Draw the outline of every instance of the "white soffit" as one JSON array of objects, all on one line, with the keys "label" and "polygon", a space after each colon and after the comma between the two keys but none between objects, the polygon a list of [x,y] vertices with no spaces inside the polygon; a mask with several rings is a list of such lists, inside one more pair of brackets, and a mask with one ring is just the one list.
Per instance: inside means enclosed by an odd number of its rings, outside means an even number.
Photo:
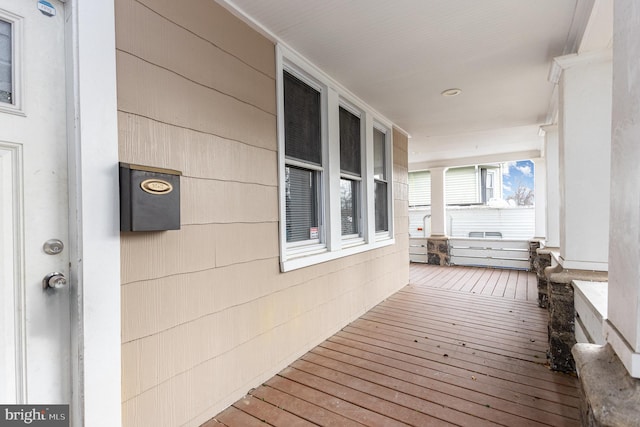
[{"label": "white soffit", "polygon": [[[477,150],[490,151],[501,143],[510,144],[515,147],[497,147],[500,152],[514,148],[518,151],[539,149],[538,126],[545,123],[554,87],[547,79],[553,57],[576,52],[595,0],[401,0],[217,0],[302,55],[411,135],[410,151],[424,153],[420,159],[410,158],[410,162],[434,160],[443,156],[470,157]],[[532,131],[530,137],[515,141],[501,137],[510,133],[521,135],[523,128]],[[454,97],[442,97],[441,91],[459,87],[463,93]],[[500,138],[493,140],[485,134],[502,129]],[[477,141],[469,135],[480,131]]]}]

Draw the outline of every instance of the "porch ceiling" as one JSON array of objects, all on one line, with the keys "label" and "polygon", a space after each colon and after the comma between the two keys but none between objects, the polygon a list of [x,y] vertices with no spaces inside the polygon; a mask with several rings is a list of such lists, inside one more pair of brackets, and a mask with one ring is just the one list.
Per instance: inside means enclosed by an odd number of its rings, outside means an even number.
[{"label": "porch ceiling", "polygon": [[[607,0],[398,0],[217,0],[238,14],[246,16],[275,40],[282,41],[314,63],[347,88],[410,134],[410,164],[427,164],[448,159],[468,158],[541,149],[538,126],[546,123],[552,113],[553,84],[547,80],[553,57],[576,52],[583,38],[594,4],[611,3]],[[457,97],[442,97],[441,91],[459,87],[463,92]]]}]

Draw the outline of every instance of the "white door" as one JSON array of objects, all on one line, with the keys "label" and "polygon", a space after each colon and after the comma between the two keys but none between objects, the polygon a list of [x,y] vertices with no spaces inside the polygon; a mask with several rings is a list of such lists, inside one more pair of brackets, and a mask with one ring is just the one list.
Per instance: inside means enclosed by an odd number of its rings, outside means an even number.
[{"label": "white door", "polygon": [[[0,0],[0,299],[0,403],[20,403],[43,404],[70,403],[70,342],[69,285],[56,289],[43,287],[43,279],[48,273],[57,272],[69,277],[66,122],[65,83],[64,13],[63,4],[55,0]],[[62,249],[56,240],[64,244]]]}]

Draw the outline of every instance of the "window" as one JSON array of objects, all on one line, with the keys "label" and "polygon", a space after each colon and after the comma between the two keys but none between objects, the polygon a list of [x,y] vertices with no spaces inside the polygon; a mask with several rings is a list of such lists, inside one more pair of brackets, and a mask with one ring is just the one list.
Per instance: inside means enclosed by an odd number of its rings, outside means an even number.
[{"label": "window", "polygon": [[0,102],[9,104],[13,104],[13,84],[12,51],[12,27],[11,23],[1,20],[0,21]]},{"label": "window", "polygon": [[283,78],[284,94],[284,116],[285,156],[286,238],[287,243],[300,242],[319,243],[322,239],[320,232],[320,218],[321,202],[319,189],[323,171],[322,164],[320,93],[289,73],[284,72]]},{"label": "window", "polygon": [[374,203],[375,207],[375,232],[388,231],[388,188],[387,175],[386,134],[375,127],[373,132],[374,142],[374,189],[375,199]]},{"label": "window", "polygon": [[341,173],[340,180],[341,214],[341,235],[347,237],[360,237],[361,225],[360,203],[361,185],[361,141],[360,118],[342,107],[339,107],[340,147],[340,169]]},{"label": "window", "polygon": [[491,200],[494,196],[494,186],[495,174],[492,170],[487,172],[486,181],[486,199],[487,201]]},{"label": "window", "polygon": [[355,254],[394,243],[393,234],[392,154],[392,141],[391,124],[314,67],[283,46],[277,46],[278,72],[278,137],[280,224],[280,248],[281,270],[288,271]]},{"label": "window", "polygon": [[495,197],[494,193],[495,183],[495,170],[489,170],[486,168],[481,168],[481,186],[482,190],[481,193],[482,198],[481,203],[485,204]]}]

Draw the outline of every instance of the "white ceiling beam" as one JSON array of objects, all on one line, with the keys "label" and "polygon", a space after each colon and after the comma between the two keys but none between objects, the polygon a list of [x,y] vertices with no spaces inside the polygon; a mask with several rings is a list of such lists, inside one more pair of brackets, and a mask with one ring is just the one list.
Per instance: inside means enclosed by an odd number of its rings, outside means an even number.
[{"label": "white ceiling beam", "polygon": [[541,150],[526,150],[528,151],[523,151],[490,155],[468,157],[452,159],[448,159],[428,161],[409,164],[409,171],[428,170],[437,167],[452,167],[469,166],[479,164],[486,164],[499,163],[511,161],[526,160],[536,159],[541,157]]}]

